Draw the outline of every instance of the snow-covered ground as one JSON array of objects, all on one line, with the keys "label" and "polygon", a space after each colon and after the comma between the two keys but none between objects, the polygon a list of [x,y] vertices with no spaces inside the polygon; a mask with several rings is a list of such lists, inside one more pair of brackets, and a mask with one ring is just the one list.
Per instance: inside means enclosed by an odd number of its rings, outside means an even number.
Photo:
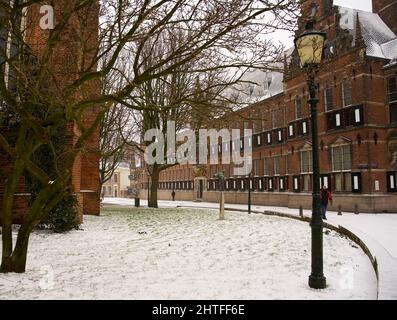
[{"label": "snow-covered ground", "polygon": [[306,223],[288,219],[261,215],[249,215],[238,212],[227,212],[225,221],[219,221],[216,210],[184,209],[140,209],[112,207],[103,209],[103,215],[99,217],[86,216],[82,231],[75,231],[65,234],[52,234],[36,231],[32,234],[26,274],[0,275],[0,299],[376,299],[376,278],[368,258],[355,244],[333,232],[324,235],[324,272],[327,278],[328,287],[324,290],[315,290],[308,288],[307,279],[310,272],[310,226]]},{"label": "snow-covered ground", "polygon": [[[342,226],[353,232],[362,239],[371,252],[376,258],[378,262],[379,278],[379,299],[397,299],[397,213],[381,214],[368,214],[368,213],[356,215],[352,213],[343,213],[342,217],[335,212],[331,211],[327,213],[328,219],[327,223],[337,226]],[[206,202],[176,201],[159,201],[160,207],[177,207],[175,206],[188,207],[217,208],[219,204]],[[269,211],[278,212],[294,216],[299,216],[299,210],[284,207],[266,206],[261,206],[253,205],[251,209],[260,212]],[[106,198],[104,203],[128,206],[133,205],[133,200],[129,199],[111,198]],[[226,208],[237,210],[247,210],[247,205],[235,204],[226,204]],[[309,210],[304,210],[304,216],[311,217],[311,211]],[[142,205],[146,205],[146,200],[141,200]]]}]

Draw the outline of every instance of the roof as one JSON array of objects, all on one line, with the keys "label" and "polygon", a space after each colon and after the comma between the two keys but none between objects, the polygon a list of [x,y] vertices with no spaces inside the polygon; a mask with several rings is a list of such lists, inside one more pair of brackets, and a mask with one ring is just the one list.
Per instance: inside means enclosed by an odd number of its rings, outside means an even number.
[{"label": "roof", "polygon": [[[246,104],[250,104],[258,102],[277,95],[283,92],[283,73],[276,71],[266,71],[255,69],[245,74],[241,80],[243,82],[234,87],[233,93],[237,95],[237,100],[241,103]],[[279,68],[282,66],[278,65],[277,67]]]},{"label": "roof", "polygon": [[368,56],[386,59],[390,59],[397,58],[397,37],[381,18],[378,14],[370,12],[338,6],[337,7],[341,16],[340,23],[340,27],[343,29],[348,30],[353,37],[353,45],[355,41],[356,37],[357,14],[358,15],[363,36],[366,46],[366,54]]}]

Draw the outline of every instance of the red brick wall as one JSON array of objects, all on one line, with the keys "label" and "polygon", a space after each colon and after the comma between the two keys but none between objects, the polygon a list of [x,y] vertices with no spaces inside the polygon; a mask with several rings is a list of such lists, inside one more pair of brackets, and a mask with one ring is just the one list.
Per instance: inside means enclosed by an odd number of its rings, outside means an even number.
[{"label": "red brick wall", "polygon": [[[56,84],[50,88],[62,88],[71,83],[76,79],[78,72],[90,65],[98,44],[98,29],[99,1],[94,1],[93,5],[82,12],[73,15],[60,36],[60,40],[55,44],[53,57],[49,63],[49,69]],[[99,159],[97,151],[99,144],[98,129],[86,144],[82,153],[77,157],[73,167],[71,182],[78,197],[80,207],[79,216],[82,222],[82,214],[99,214],[99,198],[98,194],[99,182]],[[26,42],[41,64],[44,49],[48,41],[49,31],[40,29],[39,22],[41,17],[39,12],[40,7],[37,3],[28,8],[26,24]],[[10,169],[10,160],[0,148],[0,200],[6,177]],[[100,82],[91,82],[86,84],[77,94],[76,99],[98,95],[100,91]],[[55,2],[55,17],[56,23],[60,21],[64,12],[77,0],[60,0]],[[19,222],[27,207],[26,196],[19,195],[15,204],[15,216]],[[99,110],[95,107],[86,111],[83,116],[83,123],[86,128],[91,127]],[[70,134],[67,144],[72,145],[79,134],[75,124],[70,124],[67,129]],[[50,89],[53,96],[60,102],[64,101],[63,91],[58,89]],[[22,195],[25,191],[22,180],[17,192]],[[83,60],[87,63],[84,67],[80,64]],[[82,52],[82,43],[85,48]]]}]

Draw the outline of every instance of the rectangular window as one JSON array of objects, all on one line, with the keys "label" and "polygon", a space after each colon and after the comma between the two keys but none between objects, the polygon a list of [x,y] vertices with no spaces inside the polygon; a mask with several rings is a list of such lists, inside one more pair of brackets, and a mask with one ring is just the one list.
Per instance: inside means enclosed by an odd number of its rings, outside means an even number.
[{"label": "rectangular window", "polygon": [[288,157],[288,156],[287,154],[285,157],[284,155],[285,163],[285,175],[288,175],[289,173]]},{"label": "rectangular window", "polygon": [[295,102],[295,118],[298,119],[302,118],[302,102],[301,97],[297,96],[296,95]]},{"label": "rectangular window", "polygon": [[272,144],[272,137],[271,133],[267,133],[267,144]]},{"label": "rectangular window", "polygon": [[310,191],[311,189],[311,175],[305,174],[307,175],[303,175],[303,190],[306,191]]},{"label": "rectangular window", "polygon": [[355,193],[361,193],[362,188],[361,173],[354,173],[350,175],[350,182],[351,180],[350,191],[351,191]]},{"label": "rectangular window", "polygon": [[288,133],[289,137],[293,137],[294,135],[294,124],[293,126],[292,124],[288,126]]},{"label": "rectangular window", "polygon": [[390,123],[397,123],[397,102],[396,102],[394,103],[393,103],[389,105],[390,119]]},{"label": "rectangular window", "polygon": [[336,113],[335,116],[335,125],[336,127],[340,127],[341,125],[341,115],[340,113]]},{"label": "rectangular window", "polygon": [[286,189],[286,185],[285,178],[280,178],[279,181],[279,190],[281,191],[285,191]]},{"label": "rectangular window", "polygon": [[298,192],[302,191],[300,189],[300,176],[294,176],[293,179],[293,190],[294,192]]},{"label": "rectangular window", "polygon": [[348,171],[352,169],[351,145],[343,145],[341,146],[332,147],[332,170],[335,171]]},{"label": "rectangular window", "polygon": [[390,192],[396,192],[397,190],[396,172],[388,172],[386,173],[387,183],[387,191]]},{"label": "rectangular window", "polygon": [[270,174],[270,159],[268,158],[264,158],[264,176],[269,176]]},{"label": "rectangular window", "polygon": [[269,178],[268,181],[268,189],[269,191],[273,191],[274,189],[273,178]]},{"label": "rectangular window", "polygon": [[256,140],[256,142],[257,146],[261,146],[261,135],[257,135]]},{"label": "rectangular window", "polygon": [[387,82],[388,92],[388,101],[390,102],[397,101],[397,77],[395,76],[388,78]]},{"label": "rectangular window", "polygon": [[280,175],[280,156],[276,156],[275,158],[274,156],[274,175]]},{"label": "rectangular window", "polygon": [[304,150],[306,151],[301,151],[300,156],[301,154],[301,173],[311,173],[312,171],[312,151],[310,150]]},{"label": "rectangular window", "polygon": [[327,86],[324,90],[324,96],[325,110],[328,111],[333,110],[333,92],[331,87]]},{"label": "rectangular window", "polygon": [[302,123],[302,134],[305,135],[307,134],[307,123],[308,122],[304,121]]},{"label": "rectangular window", "polygon": [[116,174],[114,174],[114,183],[118,183],[118,175]]},{"label": "rectangular window", "polygon": [[253,172],[254,176],[259,176],[259,160],[253,160]]},{"label": "rectangular window", "polygon": [[346,80],[345,79],[342,83],[342,100],[343,108],[352,104],[352,95],[350,83]]},{"label": "rectangular window", "polygon": [[272,129],[276,128],[277,126],[277,115],[276,110],[272,110],[271,114],[272,122]]},{"label": "rectangular window", "polygon": [[277,140],[279,143],[283,142],[283,132],[281,129],[277,131]]},{"label": "rectangular window", "polygon": [[354,119],[355,123],[360,123],[361,121],[361,114],[360,109],[355,109],[354,112],[355,116]]}]

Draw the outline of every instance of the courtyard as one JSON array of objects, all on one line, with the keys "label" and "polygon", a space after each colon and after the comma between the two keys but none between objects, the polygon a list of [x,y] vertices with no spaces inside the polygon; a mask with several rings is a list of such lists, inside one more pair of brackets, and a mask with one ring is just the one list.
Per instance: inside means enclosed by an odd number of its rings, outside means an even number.
[{"label": "courtyard", "polygon": [[356,244],[332,231],[324,230],[324,272],[327,278],[327,288],[323,290],[309,289],[307,279],[310,272],[310,226],[306,223],[284,218],[238,212],[226,212],[226,220],[219,221],[217,209],[171,208],[155,209],[124,207],[116,205],[107,205],[102,210],[101,216],[86,216],[81,229],[64,234],[55,234],[44,231],[34,231],[31,237],[26,274],[4,274],[0,276],[0,299],[306,299],[377,299],[377,283],[375,273],[368,258]]}]

